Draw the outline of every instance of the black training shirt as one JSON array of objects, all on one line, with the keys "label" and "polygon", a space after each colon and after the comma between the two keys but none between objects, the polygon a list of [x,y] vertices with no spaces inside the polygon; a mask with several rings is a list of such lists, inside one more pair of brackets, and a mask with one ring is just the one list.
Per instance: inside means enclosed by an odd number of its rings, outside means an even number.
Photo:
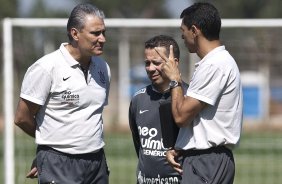
[{"label": "black training shirt", "polygon": [[[171,100],[170,92],[169,90],[165,93],[160,93],[153,89],[152,84],[136,92],[133,97],[130,104],[129,113],[129,123],[132,134],[134,144],[137,155],[139,159],[137,169],[137,178],[139,184],[154,183],[171,183],[175,184],[180,183],[180,177],[178,173],[170,166],[166,160],[165,156],[167,148],[164,147],[161,129],[159,111],[160,103]],[[183,83],[184,92],[188,87],[187,83]]]}]

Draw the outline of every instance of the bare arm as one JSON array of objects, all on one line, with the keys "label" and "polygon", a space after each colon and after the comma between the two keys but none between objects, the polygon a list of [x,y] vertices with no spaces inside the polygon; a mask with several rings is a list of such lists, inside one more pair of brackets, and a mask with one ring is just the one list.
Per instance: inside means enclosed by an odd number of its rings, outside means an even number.
[{"label": "bare arm", "polygon": [[176,123],[179,127],[183,127],[188,126],[199,112],[203,110],[206,105],[206,103],[205,103],[193,98],[184,96],[183,91],[181,87],[178,87],[171,89],[172,99],[172,112],[174,119]]},{"label": "bare arm", "polygon": [[14,123],[24,131],[24,132],[33,137],[35,137],[36,123],[34,116],[35,116],[38,111],[40,107],[40,105],[33,103],[24,99],[20,98],[15,115]]},{"label": "bare arm", "polygon": [[[171,88],[172,104],[172,112],[175,122],[177,126],[182,127],[186,126],[192,122],[192,121],[195,117],[206,105],[205,103],[193,98],[189,97],[185,97],[184,94],[183,89],[179,86],[172,89]],[[154,48],[158,53],[158,54],[167,62],[163,64],[162,68],[162,72],[166,75],[168,79],[173,80],[175,80],[181,83],[181,75],[179,71],[177,62],[175,62],[175,61],[172,44],[170,47],[169,57],[167,58],[162,52],[158,52],[158,48]]]}]

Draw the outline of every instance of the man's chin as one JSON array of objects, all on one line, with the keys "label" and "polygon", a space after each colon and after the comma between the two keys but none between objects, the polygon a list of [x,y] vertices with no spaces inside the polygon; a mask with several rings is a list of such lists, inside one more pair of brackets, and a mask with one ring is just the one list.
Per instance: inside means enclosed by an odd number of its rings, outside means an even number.
[{"label": "man's chin", "polygon": [[161,85],[159,84],[161,83],[157,80],[152,80],[152,84],[155,86]]},{"label": "man's chin", "polygon": [[103,51],[101,49],[100,51],[96,51],[95,50],[94,55],[98,56],[103,54]]}]

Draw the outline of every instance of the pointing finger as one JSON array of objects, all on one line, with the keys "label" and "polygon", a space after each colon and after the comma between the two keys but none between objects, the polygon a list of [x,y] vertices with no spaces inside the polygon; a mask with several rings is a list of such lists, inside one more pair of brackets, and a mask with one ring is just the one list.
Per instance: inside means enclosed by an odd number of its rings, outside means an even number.
[{"label": "pointing finger", "polygon": [[173,45],[170,45],[169,59],[170,61],[174,61],[174,54],[173,49]]},{"label": "pointing finger", "polygon": [[169,61],[169,57],[168,59],[167,57],[164,53],[160,51],[158,47],[153,48],[155,49],[155,50],[162,59],[166,62],[167,62]]}]

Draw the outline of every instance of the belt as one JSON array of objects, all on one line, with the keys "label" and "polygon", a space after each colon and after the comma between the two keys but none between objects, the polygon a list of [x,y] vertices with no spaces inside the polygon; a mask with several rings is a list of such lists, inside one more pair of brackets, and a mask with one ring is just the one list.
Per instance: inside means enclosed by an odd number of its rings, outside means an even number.
[{"label": "belt", "polygon": [[232,154],[232,151],[228,148],[224,146],[218,146],[216,147],[212,147],[207,149],[199,150],[198,149],[182,150],[180,152],[181,155],[186,156],[193,156],[206,154],[215,153],[220,153],[224,152],[225,153]]},{"label": "belt", "polygon": [[72,158],[82,158],[84,159],[91,158],[99,156],[104,153],[103,148],[95,152],[79,154],[71,154],[62,152],[54,149],[49,146],[45,145],[38,145],[37,148],[37,152],[42,150],[45,151],[51,152],[57,154],[66,156]]}]

